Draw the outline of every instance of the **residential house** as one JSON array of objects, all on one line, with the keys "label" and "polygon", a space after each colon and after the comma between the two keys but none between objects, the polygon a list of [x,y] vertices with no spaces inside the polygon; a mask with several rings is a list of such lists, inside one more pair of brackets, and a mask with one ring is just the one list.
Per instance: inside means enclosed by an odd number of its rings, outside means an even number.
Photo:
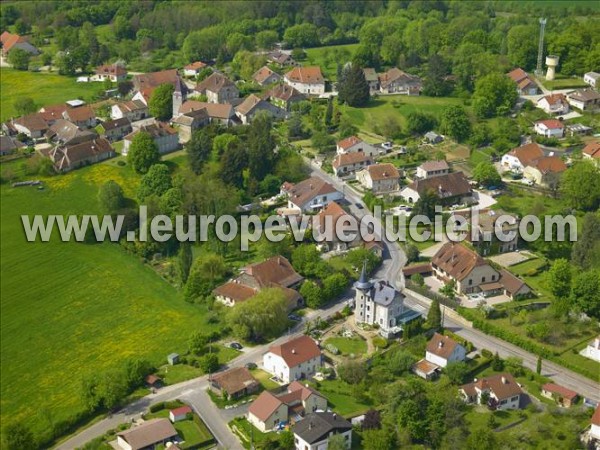
[{"label": "residential house", "polygon": [[293,381],[311,377],[318,371],[322,364],[322,357],[320,348],[314,340],[308,336],[304,335],[300,335],[287,341],[287,342],[269,347],[268,351],[263,357],[263,368],[284,383],[289,383]]},{"label": "residential house", "polygon": [[338,155],[350,153],[361,152],[369,156],[374,156],[379,153],[378,149],[374,146],[364,141],[356,136],[351,136],[337,142],[336,146],[336,150]]},{"label": "residential house", "polygon": [[219,395],[225,398],[232,399],[238,398],[258,392],[262,385],[255,379],[247,368],[243,367],[237,367],[210,376],[209,381],[210,388]]},{"label": "residential house", "polygon": [[234,82],[221,73],[215,72],[204,80],[197,84],[195,91],[202,95],[206,95],[209,103],[231,103],[239,98],[239,91]]},{"label": "residential house", "polygon": [[582,152],[583,158],[595,161],[598,164],[600,164],[600,141],[589,142],[583,149]]},{"label": "residential house", "polygon": [[553,119],[549,119],[545,120],[537,121],[534,126],[534,129],[537,134],[549,138],[562,138],[564,135],[565,127],[563,122],[559,120]]},{"label": "residential house", "polygon": [[580,110],[585,111],[597,109],[600,105],[600,93],[590,88],[580,89],[567,94],[567,100],[571,106]]},{"label": "residential house", "polygon": [[118,119],[108,120],[101,124],[101,128],[103,129],[104,135],[110,142],[118,141],[124,138],[128,134],[132,132],[132,128],[131,123],[126,117],[123,117]]},{"label": "residential house", "polygon": [[379,74],[379,89],[381,93],[390,94],[419,95],[422,87],[421,79],[417,76],[406,73],[395,67],[384,73]]},{"label": "residential house", "polygon": [[95,112],[90,106],[85,105],[74,108],[70,108],[66,109],[63,113],[63,118],[71,122],[77,126],[82,129],[95,127],[97,122]]},{"label": "residential house", "polygon": [[298,64],[291,56],[290,54],[279,51],[275,51],[267,54],[267,60],[279,66],[280,67],[284,67],[297,66]]},{"label": "residential house", "polygon": [[600,83],[598,81],[600,78],[600,73],[591,71],[593,72],[588,72],[584,74],[583,81],[589,85],[594,88],[599,87],[600,87]]},{"label": "residential house", "polygon": [[553,114],[558,115],[567,114],[569,111],[569,104],[567,98],[564,94],[559,93],[557,94],[553,94],[547,95],[541,98],[537,102],[537,107],[543,110],[548,114]]},{"label": "residential house", "polygon": [[235,109],[236,114],[237,116],[243,124],[249,124],[257,112],[262,111],[268,114],[274,119],[284,119],[286,116],[286,111],[264,100],[253,94],[251,94],[240,104]]},{"label": "residential house", "polygon": [[200,71],[204,69],[204,68],[208,66],[203,62],[199,61],[197,61],[187,65],[183,67],[184,76],[189,77],[194,77],[198,75],[199,75]]},{"label": "residential house", "polygon": [[345,251],[352,247],[359,245],[361,242],[359,233],[357,232],[353,240],[343,240],[338,238],[336,231],[336,227],[341,227],[346,223],[358,223],[355,217],[344,210],[338,203],[334,201],[328,204],[317,216],[313,216],[312,226],[318,232],[319,240],[318,238],[320,250],[331,251]]},{"label": "residential house", "polygon": [[274,105],[287,111],[290,111],[292,104],[306,99],[305,95],[302,94],[292,87],[286,84],[278,84],[267,92],[263,98],[265,100],[271,101]]},{"label": "residential house", "polygon": [[539,185],[548,185],[556,181],[558,176],[568,168],[559,156],[545,156],[541,158],[531,162],[525,169],[523,172],[524,177],[532,180]]},{"label": "residential house", "polygon": [[337,177],[342,177],[353,174],[357,171],[361,170],[373,163],[373,160],[371,156],[363,152],[355,152],[353,153],[348,153],[338,154],[333,161],[332,165],[334,172]]},{"label": "residential house", "polygon": [[399,189],[399,184],[400,174],[397,168],[392,163],[384,163],[382,164],[375,164],[367,166],[366,168],[356,173],[356,178],[365,189],[369,189],[375,194],[394,192]]},{"label": "residential house", "polygon": [[542,386],[541,390],[541,394],[545,397],[556,401],[558,405],[564,407],[569,408],[574,405],[578,398],[578,393],[576,392],[554,383],[547,383]]},{"label": "residential house", "polygon": [[401,190],[400,195],[407,203],[416,203],[426,191],[432,191],[438,198],[441,204],[447,205],[454,204],[470,203],[472,200],[472,188],[462,172],[453,172],[444,175],[423,179],[417,179]]},{"label": "residential house", "polygon": [[294,434],[295,450],[322,450],[327,449],[329,439],[334,435],[341,434],[344,438],[346,444],[346,448],[350,449],[352,445],[352,424],[348,421],[335,413],[325,412],[318,412],[307,415],[305,419],[295,424],[292,430]]},{"label": "residential house", "polygon": [[331,202],[343,199],[343,194],[338,191],[330,184],[325,181],[321,178],[314,176],[296,184],[284,183],[281,190],[281,194],[287,196],[288,200],[288,208],[292,210],[298,210],[302,212],[316,212],[327,206]]},{"label": "residential house", "polygon": [[253,74],[252,79],[254,81],[261,86],[265,86],[279,82],[283,78],[279,74],[275,72],[268,67],[263,65],[258,71]]},{"label": "residential house", "polygon": [[[483,209],[478,211],[476,219],[472,218],[470,222],[471,227],[467,237],[477,252],[483,256],[514,251],[518,249],[518,236],[519,218],[502,210]],[[455,212],[453,216],[462,216],[467,219],[472,215],[468,212]],[[498,239],[496,232],[496,227],[500,227],[505,240]],[[502,216],[502,223],[497,221]],[[507,240],[510,234],[511,239]]]},{"label": "residential house", "polygon": [[217,301],[227,306],[232,307],[239,303],[249,299],[262,289],[274,287],[282,289],[289,302],[290,309],[296,308],[302,305],[302,299],[296,290],[304,279],[298,274],[286,258],[282,256],[274,256],[262,262],[252,264],[241,269],[240,274],[235,278],[217,287],[213,292]]},{"label": "residential house", "polygon": [[363,71],[366,80],[369,86],[370,94],[372,95],[379,92],[380,87],[379,82],[379,76],[376,71],[372,68],[364,68]]},{"label": "residential house", "polygon": [[521,172],[525,169],[526,166],[531,165],[533,161],[537,160],[544,157],[544,153],[537,143],[530,143],[513,149],[502,157],[501,164],[506,170],[511,170]]},{"label": "residential house", "polygon": [[468,294],[481,291],[481,285],[492,282],[497,282],[500,278],[500,273],[489,264],[478,254],[474,251],[459,243],[447,242],[439,249],[433,257],[431,263],[434,276],[444,282],[455,281],[455,291],[460,294]]},{"label": "residential house", "polygon": [[375,325],[379,326],[380,333],[385,337],[390,337],[396,334],[400,331],[402,323],[401,322],[404,312],[404,295],[385,280],[370,280],[366,273],[366,266],[363,266],[362,272],[358,281],[354,283],[355,294],[354,307],[354,315],[356,324],[362,324]]},{"label": "residential house", "polygon": [[593,130],[593,128],[582,124],[580,123],[571,123],[566,125],[566,130],[567,130],[566,134],[569,136],[576,136],[587,135],[592,134]]},{"label": "residential house", "polygon": [[0,135],[0,156],[3,156],[15,153],[19,150],[17,149],[24,147],[22,143],[10,136],[6,135]]},{"label": "residential house", "polygon": [[179,421],[184,420],[187,418],[188,414],[193,414],[193,409],[189,406],[185,405],[171,410],[169,412],[169,418],[172,423],[178,422]]},{"label": "residential house", "polygon": [[169,420],[165,418],[146,420],[141,424],[124,431],[117,433],[117,440],[116,445],[123,450],[144,450],[151,449],[158,445],[178,441],[178,433]]},{"label": "residential house", "polygon": [[0,36],[0,40],[2,44],[2,56],[6,58],[11,50],[18,48],[27,52],[33,55],[37,55],[40,53],[38,49],[29,42],[29,38],[26,36],[21,36],[16,34],[12,34],[5,30]]},{"label": "residential house", "polygon": [[[580,353],[583,356],[587,358],[595,361],[600,362],[600,335],[590,342],[588,344]],[[599,437],[600,439],[600,434]]]},{"label": "residential house", "polygon": [[131,100],[139,100],[148,105],[150,97],[154,90],[159,86],[163,84],[170,84],[175,87],[178,82],[182,84],[183,88],[186,89],[185,83],[182,83],[176,69],[170,69],[162,71],[135,75],[132,80],[136,93]]},{"label": "residential house", "polygon": [[445,368],[450,363],[464,361],[466,357],[466,348],[450,337],[435,333],[426,346],[426,357],[412,366],[412,371],[417,375],[427,380],[435,378],[439,373],[441,368]]},{"label": "residential house", "polygon": [[425,359],[422,359],[412,365],[411,370],[414,374],[426,380],[433,380],[439,375],[440,369],[436,364],[430,362]]},{"label": "residential house", "polygon": [[42,138],[49,128],[48,124],[42,117],[41,113],[35,113],[20,117],[11,121],[11,124],[17,133],[22,133],[33,139],[37,139]]},{"label": "residential house", "polygon": [[524,394],[521,388],[512,375],[508,373],[500,373],[464,385],[460,387],[459,392],[467,403],[485,404],[485,398],[488,397],[487,406],[495,410],[519,409],[521,405],[521,398]]},{"label": "residential house", "polygon": [[156,122],[151,124],[142,126],[126,136],[125,135],[122,155],[127,155],[134,137],[139,133],[145,133],[149,134],[157,145],[159,153],[163,154],[171,152],[179,148],[179,139],[177,131],[167,124],[160,122]]},{"label": "residential house", "polygon": [[111,110],[111,119],[118,119],[125,118],[132,122],[145,119],[145,118],[150,117],[149,112],[149,108],[143,101],[139,100],[132,100],[112,105]]},{"label": "residential house", "polygon": [[179,134],[180,142],[185,143],[191,140],[193,133],[200,128],[204,127],[210,123],[210,119],[206,110],[204,109],[194,110],[177,116],[171,123],[176,126]]},{"label": "residential house", "polygon": [[320,66],[310,66],[308,67],[296,67],[284,75],[284,81],[289,85],[301,93],[309,95],[319,95],[325,93],[325,80],[321,72]]},{"label": "residential house", "polygon": [[530,79],[529,75],[521,68],[517,68],[507,74],[515,83],[517,86],[517,92],[521,95],[536,95],[538,92],[538,86],[534,81]]},{"label": "residential house", "polygon": [[46,138],[50,141],[66,145],[72,145],[91,140],[97,137],[97,133],[94,131],[81,129],[75,124],[64,119],[59,119],[49,128],[45,135]]},{"label": "residential house", "polygon": [[438,160],[436,161],[427,161],[423,163],[417,168],[416,173],[416,178],[424,179],[433,177],[441,175],[447,175],[449,172],[449,166],[445,160]]},{"label": "residential house", "polygon": [[319,411],[325,411],[327,408],[327,400],[320,393],[306,385],[304,385],[297,381],[294,381],[288,385],[284,393],[277,395],[267,391],[260,394],[249,407],[247,415],[248,421],[263,432],[280,429],[286,424],[292,424],[301,421],[304,416]]},{"label": "residential house", "polygon": [[107,140],[103,138],[96,138],[87,141],[72,145],[59,145],[51,149],[47,150],[43,153],[53,161],[56,172],[67,172],[81,167],[100,162],[113,157],[117,154]]},{"label": "residential house", "polygon": [[95,81],[104,81],[108,80],[114,83],[117,83],[126,80],[127,76],[127,71],[122,65],[116,64],[98,66],[95,70],[95,76],[91,78]]},{"label": "residential house", "polygon": [[[500,278],[499,282],[501,286],[501,292],[512,300],[518,300],[516,299],[526,298],[531,295],[532,291],[530,287],[522,280],[505,269],[500,269]],[[491,286],[482,286],[482,290],[486,291],[486,288]]]},{"label": "residential house", "polygon": [[591,419],[590,436],[593,440],[600,441],[600,405],[598,405],[595,410],[594,414],[593,414]]},{"label": "residential house", "polygon": [[434,144],[440,143],[444,140],[443,136],[440,135],[432,131],[428,131],[430,132],[425,133],[424,138],[427,143]]},{"label": "residential house", "polygon": [[70,107],[65,103],[61,103],[61,104],[45,106],[39,109],[39,113],[42,118],[46,121],[49,126],[53,125],[57,120],[63,120],[63,113]]},{"label": "residential house", "polygon": [[202,102],[194,100],[186,100],[179,109],[179,114],[185,114],[196,110],[205,109],[208,115],[210,123],[217,123],[226,126],[231,126],[239,123],[239,120],[236,115],[234,107],[228,103],[214,103]]}]

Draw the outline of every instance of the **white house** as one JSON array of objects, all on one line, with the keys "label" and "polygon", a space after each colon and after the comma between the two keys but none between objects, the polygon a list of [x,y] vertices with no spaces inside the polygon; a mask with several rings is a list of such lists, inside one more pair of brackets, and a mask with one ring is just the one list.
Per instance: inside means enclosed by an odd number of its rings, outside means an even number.
[{"label": "white house", "polygon": [[163,154],[171,152],[175,150],[179,147],[179,137],[177,131],[169,125],[159,122],[157,122],[152,124],[143,126],[131,133],[125,136],[122,154],[127,155],[134,137],[139,133],[144,132],[149,134],[157,145],[159,153]]},{"label": "white house", "polygon": [[172,423],[174,423],[186,419],[188,414],[192,414],[193,412],[192,408],[189,406],[186,405],[173,409],[169,411],[169,418]]},{"label": "white house", "polygon": [[220,73],[215,72],[204,80],[197,84],[195,91],[202,95],[206,95],[209,103],[231,103],[235,101],[239,98],[239,91],[235,83],[224,75]]},{"label": "white house", "polygon": [[189,77],[194,77],[198,75],[202,69],[206,67],[206,64],[200,61],[197,61],[184,66],[183,73],[184,71],[184,76]]},{"label": "white house", "polygon": [[584,159],[588,159],[594,161],[598,164],[600,163],[600,141],[591,141],[583,148],[582,153]]},{"label": "white house", "polygon": [[374,156],[378,154],[378,151],[376,147],[372,145],[367,143],[361,139],[356,136],[351,136],[336,143],[336,149],[338,155],[352,153],[361,152],[368,156]]},{"label": "white house", "polygon": [[102,81],[108,80],[115,83],[125,80],[127,77],[127,71],[122,65],[116,64],[98,66],[95,71],[95,74],[92,78],[92,80],[97,81]]},{"label": "white house", "polygon": [[338,154],[333,161],[332,166],[337,177],[343,177],[351,174],[368,166],[373,163],[372,157],[362,152],[352,153]]},{"label": "white house", "polygon": [[282,344],[271,346],[268,351],[263,357],[263,366],[265,370],[278,378],[284,383],[289,383],[293,381],[311,377],[318,371],[322,364],[321,357],[321,350],[314,340],[305,335],[303,335],[292,339]]},{"label": "white house", "polygon": [[537,143],[530,143],[513,149],[502,157],[501,164],[505,170],[509,170],[522,171],[534,161],[543,157],[544,153],[543,152]]},{"label": "white house", "polygon": [[553,119],[547,119],[535,123],[534,128],[535,132],[539,135],[544,136],[548,138],[561,138],[564,136],[565,126],[563,122],[559,120]]},{"label": "white house", "polygon": [[440,367],[446,367],[448,363],[455,362],[464,361],[466,357],[466,348],[450,337],[435,333],[434,335],[428,343],[426,349],[426,360]]},{"label": "white house", "polygon": [[587,358],[600,362],[600,335],[592,341],[581,351],[581,355]]},{"label": "white house", "polygon": [[596,409],[592,417],[591,422],[590,436],[594,439],[598,441],[600,441],[600,404]]},{"label": "white house", "polygon": [[340,200],[344,197],[342,193],[338,191],[330,184],[318,177],[313,176],[297,184],[285,183],[281,189],[281,194],[287,196],[288,200],[288,208],[292,210],[298,210],[304,212],[316,212],[327,206],[331,202]]},{"label": "white house", "polygon": [[238,117],[243,124],[249,124],[253,118],[259,111],[263,111],[274,119],[276,120],[285,118],[287,114],[285,110],[278,107],[264,100],[253,94],[251,94],[240,104],[235,109],[236,116]]},{"label": "white house", "polygon": [[139,100],[132,100],[112,105],[111,110],[111,119],[116,119],[127,118],[130,122],[134,122],[149,117],[149,108],[143,101]]},{"label": "white house", "polygon": [[356,173],[356,178],[361,184],[365,188],[372,191],[375,194],[394,192],[399,189],[399,184],[400,174],[397,168],[392,163],[385,163],[381,164],[368,165],[366,168]]},{"label": "white house", "polygon": [[268,67],[264,66],[253,74],[252,78],[255,82],[261,86],[266,86],[275,83],[279,82],[282,76],[275,72]]},{"label": "white house", "polygon": [[325,81],[319,66],[311,66],[309,67],[296,67],[284,75],[284,79],[285,83],[296,89],[300,93],[311,95],[319,95],[325,93]]},{"label": "white house", "polygon": [[596,72],[589,72],[584,74],[583,81],[589,85],[594,88],[599,85],[598,81],[600,78],[600,73]]},{"label": "white house", "polygon": [[569,104],[565,95],[560,93],[556,94],[547,95],[539,99],[536,106],[544,111],[549,114],[565,114],[569,112]]},{"label": "white house", "polygon": [[492,409],[503,410],[520,408],[520,402],[523,391],[512,375],[508,373],[500,373],[464,385],[460,387],[459,392],[463,398],[467,403],[486,404],[484,395],[487,394],[488,399],[487,403]]},{"label": "white house", "polygon": [[587,88],[576,90],[567,94],[567,100],[571,106],[580,110],[592,110],[600,107],[600,93],[590,88]]},{"label": "white house", "polygon": [[427,161],[423,163],[418,167],[417,166],[416,177],[423,179],[434,177],[434,176],[445,175],[449,173],[449,166],[445,160],[439,160],[435,161]]},{"label": "white house", "polygon": [[295,450],[326,450],[328,447],[328,442],[331,437],[338,434],[343,436],[347,449],[350,449],[352,444],[352,424],[348,421],[335,413],[325,412],[318,412],[309,414],[302,420],[296,423],[293,427]]}]

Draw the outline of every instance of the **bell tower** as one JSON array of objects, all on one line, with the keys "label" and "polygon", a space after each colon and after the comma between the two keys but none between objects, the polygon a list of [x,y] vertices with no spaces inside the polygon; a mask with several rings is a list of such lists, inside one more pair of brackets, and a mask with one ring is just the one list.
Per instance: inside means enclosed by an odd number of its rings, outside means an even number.
[{"label": "bell tower", "polygon": [[370,292],[374,284],[369,279],[367,275],[366,265],[366,261],[364,261],[363,266],[359,280],[354,283],[355,293],[355,322],[360,323],[366,321],[366,305],[370,296]]}]

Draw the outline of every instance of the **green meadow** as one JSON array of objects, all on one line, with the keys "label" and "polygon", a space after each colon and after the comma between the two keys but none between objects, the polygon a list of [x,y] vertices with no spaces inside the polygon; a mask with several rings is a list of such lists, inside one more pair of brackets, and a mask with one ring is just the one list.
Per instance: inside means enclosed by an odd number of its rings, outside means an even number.
[{"label": "green meadow", "polygon": [[315,65],[320,66],[324,76],[331,81],[335,81],[337,78],[337,65],[339,61],[343,63],[350,60],[359,44],[347,44],[345,45],[339,45],[319,47],[306,49],[306,60],[302,61],[302,65]]},{"label": "green meadow", "polygon": [[13,420],[21,420],[40,436],[52,425],[84,410],[79,396],[81,379],[87,374],[118,367],[129,357],[145,358],[157,365],[165,364],[168,352],[185,352],[187,339],[194,330],[212,328],[205,321],[205,310],[185,302],[180,294],[137,258],[124,252],[118,244],[102,244],[64,243],[54,240],[48,243],[27,243],[22,229],[20,215],[93,213],[97,211],[97,186],[109,179],[119,182],[130,196],[135,192],[138,179],[128,166],[121,167],[112,161],[82,169],[67,175],[45,179],[45,190],[29,187],[13,188],[4,184],[1,189],[1,246],[0,250],[1,326],[1,355],[2,375],[0,420],[4,424]]},{"label": "green meadow", "polygon": [[77,83],[75,78],[54,74],[19,71],[2,67],[0,71],[0,103],[2,107],[0,111],[0,121],[4,121],[17,115],[13,105],[14,101],[22,97],[31,97],[38,107],[60,103],[77,97],[86,100],[91,100],[98,91],[102,90],[102,83]]}]

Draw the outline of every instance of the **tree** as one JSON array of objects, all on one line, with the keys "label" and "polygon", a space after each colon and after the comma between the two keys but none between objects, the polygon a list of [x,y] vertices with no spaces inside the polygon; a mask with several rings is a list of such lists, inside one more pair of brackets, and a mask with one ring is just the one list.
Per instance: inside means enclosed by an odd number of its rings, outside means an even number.
[{"label": "tree", "polygon": [[14,69],[20,70],[24,71],[28,69],[31,55],[30,53],[20,48],[13,48],[9,53],[7,59],[9,64],[12,65]]},{"label": "tree", "polygon": [[571,289],[571,281],[572,279],[571,266],[567,260],[563,258],[555,260],[548,272],[547,279],[547,283],[550,291],[556,300],[567,297],[569,296]]},{"label": "tree", "polygon": [[334,150],[335,146],[335,141],[334,137],[329,134],[325,131],[319,131],[314,132],[311,138],[311,143],[313,147],[317,149],[319,153],[323,153]]},{"label": "tree", "polygon": [[283,38],[289,48],[315,47],[319,45],[319,36],[317,27],[311,23],[302,23],[302,24],[291,26],[286,29]]},{"label": "tree", "polygon": [[379,130],[384,137],[391,140],[396,139],[401,137],[402,131],[400,123],[396,117],[389,115],[391,116],[384,116],[378,125]]},{"label": "tree", "polygon": [[255,39],[256,46],[260,49],[264,50],[268,50],[272,49],[277,42],[279,37],[276,31],[272,30],[265,30],[257,33]]},{"label": "tree", "polygon": [[471,433],[471,434],[467,440],[467,450],[478,450],[482,449],[491,450],[497,450],[499,447],[494,431],[493,431],[488,428],[480,428]]},{"label": "tree", "polygon": [[345,362],[338,365],[337,370],[339,377],[345,382],[349,384],[355,385],[359,383],[364,380],[367,375],[367,371],[365,366],[362,362],[354,360],[350,360]]},{"label": "tree", "polygon": [[172,179],[168,167],[164,164],[154,164],[149,169],[147,173],[141,179],[137,195],[139,200],[143,202],[146,197],[153,195],[159,196],[159,197],[172,187]]},{"label": "tree", "polygon": [[161,121],[168,121],[173,115],[173,96],[174,86],[171,84],[161,84],[151,94],[148,106],[150,114]]},{"label": "tree", "polygon": [[395,350],[390,356],[387,365],[388,370],[393,374],[397,376],[400,376],[408,372],[412,366],[416,361],[412,354],[406,351],[402,350]]},{"label": "tree", "polygon": [[497,170],[493,164],[489,162],[481,162],[473,169],[473,179],[483,186],[489,187],[490,186],[496,186],[501,183],[501,177]]},{"label": "tree", "polygon": [[364,106],[369,102],[370,96],[370,89],[362,68],[357,64],[348,64],[342,71],[342,78],[338,82],[338,101],[341,103],[345,103],[353,107],[359,107]]},{"label": "tree", "polygon": [[21,116],[33,113],[37,111],[37,106],[31,97],[20,97],[13,102],[13,106],[18,115]]},{"label": "tree", "polygon": [[123,191],[120,185],[113,180],[109,180],[99,187],[98,200],[103,211],[110,214],[115,212],[124,207],[125,203],[125,199]]},{"label": "tree", "polygon": [[28,34],[31,30],[31,25],[23,20],[24,19],[20,18],[15,21],[14,25],[15,33],[19,35],[21,35]]},{"label": "tree", "polygon": [[536,366],[536,373],[539,375],[541,375],[542,367],[542,357],[540,356],[538,356]]},{"label": "tree", "polygon": [[306,136],[306,131],[304,130],[304,126],[302,120],[302,116],[297,112],[292,112],[288,121],[287,122],[288,134],[288,138],[295,139],[302,138]]},{"label": "tree", "polygon": [[521,67],[525,70],[535,67],[537,50],[536,40],[531,38],[538,35],[538,31],[534,25],[515,25],[508,30],[507,39],[507,55],[511,64],[515,67]]},{"label": "tree", "polygon": [[495,352],[491,364],[492,369],[499,372],[503,370],[504,368],[504,363],[502,359],[499,356],[498,352]]},{"label": "tree", "polygon": [[125,378],[125,382],[127,386],[130,390],[134,389],[143,385],[146,376],[150,374],[153,370],[152,365],[146,360],[135,358],[131,359],[126,359],[124,366]]},{"label": "tree", "polygon": [[209,342],[209,336],[205,333],[198,331],[194,331],[191,335],[188,341],[188,349],[189,353],[193,354],[198,356],[204,354],[207,350],[207,346]]},{"label": "tree", "polygon": [[439,204],[439,199],[435,192],[431,189],[428,189],[422,193],[419,198],[415,203],[413,209],[411,213],[411,217],[419,215],[423,215],[429,218],[433,222],[436,213],[435,210],[435,206]]},{"label": "tree", "polygon": [[411,280],[418,286],[424,286],[424,279],[422,275],[417,273],[411,277]]},{"label": "tree", "polygon": [[98,398],[101,399],[102,406],[110,411],[115,408],[125,396],[128,390],[127,381],[124,372],[115,370],[111,370],[102,374],[98,380],[97,391]]},{"label": "tree", "polygon": [[278,288],[267,288],[259,291],[253,298],[251,302],[244,302],[231,309],[227,314],[226,319],[227,324],[231,327],[233,334],[240,339],[247,339],[256,342],[260,342],[271,337],[278,336],[287,328],[288,301],[284,292]]},{"label": "tree", "polygon": [[188,279],[192,264],[193,264],[193,255],[191,245],[189,242],[181,242],[180,246],[178,259],[179,265],[179,269],[181,284],[185,285]]},{"label": "tree", "polygon": [[597,319],[600,319],[600,270],[590,270],[585,272],[581,272],[576,275],[574,279],[571,293],[572,303],[577,309],[583,312],[590,317]]},{"label": "tree", "polygon": [[446,283],[442,288],[440,288],[439,292],[449,299],[453,300],[456,296],[456,294],[455,290],[456,284],[455,280],[451,280],[451,281]]},{"label": "tree", "polygon": [[454,361],[456,362],[451,362],[446,366],[445,370],[450,380],[454,384],[459,385],[463,383],[466,376],[469,372],[469,368],[465,362],[461,361]]},{"label": "tree", "polygon": [[515,88],[513,80],[503,74],[493,73],[483,77],[476,82],[473,97],[473,105],[476,115],[481,118],[486,118],[508,114],[515,104],[518,98],[518,94]]},{"label": "tree", "polygon": [[341,434],[333,434],[335,435],[329,437],[327,445],[327,449],[330,450],[347,450],[347,444],[345,438],[345,436]]},{"label": "tree", "polygon": [[208,129],[203,128],[194,132],[193,133],[191,139],[186,143],[185,148],[186,149],[191,170],[196,174],[200,173],[204,165],[208,160],[212,152],[213,144],[211,135]]},{"label": "tree", "polygon": [[119,95],[123,97],[127,95],[133,88],[133,84],[132,82],[128,80],[123,80],[125,81],[120,81],[117,85],[117,89],[119,93]]},{"label": "tree", "polygon": [[323,304],[324,300],[324,293],[321,287],[314,282],[310,280],[306,280],[302,285],[299,292],[302,297],[306,302],[307,306],[314,309],[319,308]]},{"label": "tree", "polygon": [[282,431],[279,436],[279,446],[278,448],[282,450],[294,450],[295,446],[294,439],[294,435],[291,431],[288,430]]},{"label": "tree", "polygon": [[146,173],[152,166],[160,161],[160,155],[156,144],[149,133],[141,131],[134,136],[130,146],[127,158],[129,162],[135,171],[142,174]]},{"label": "tree", "polygon": [[407,121],[407,131],[413,135],[420,134],[424,134],[429,131],[433,130],[437,125],[437,121],[435,117],[429,114],[416,111],[409,113],[406,119]]},{"label": "tree", "polygon": [[561,178],[560,189],[567,203],[578,209],[586,211],[594,211],[600,207],[600,167],[596,166],[590,161],[581,161],[564,171]]},{"label": "tree", "polygon": [[273,124],[272,118],[269,114],[260,112],[255,115],[250,127],[247,138],[248,152],[248,166],[251,178],[259,182],[268,174],[273,172],[275,160],[275,140],[271,132]]},{"label": "tree", "polygon": [[324,121],[325,125],[327,128],[331,127],[332,123],[333,115],[333,101],[331,96],[328,100],[326,112]]},{"label": "tree", "polygon": [[210,252],[203,252],[200,256],[195,259],[191,267],[189,275],[184,290],[184,296],[188,299],[193,299],[209,295],[212,290],[219,281],[223,280],[228,271],[224,258],[220,255]]},{"label": "tree", "polygon": [[343,139],[357,134],[359,130],[346,116],[342,116],[338,128],[338,133],[339,139]]},{"label": "tree", "polygon": [[5,428],[3,432],[5,445],[7,449],[34,450],[38,448],[38,445],[31,430],[23,424],[19,422],[13,422]]},{"label": "tree", "polygon": [[446,77],[449,73],[447,64],[441,56],[437,54],[433,54],[429,59],[427,66],[427,73],[423,85],[423,94],[428,96],[437,97],[442,97],[448,95],[452,87],[448,81],[446,81]]},{"label": "tree", "polygon": [[428,312],[427,319],[427,323],[428,327],[435,329],[440,329],[442,324],[441,322],[442,320],[440,305],[438,299],[433,299]]},{"label": "tree", "polygon": [[374,409],[369,409],[365,414],[361,427],[362,430],[377,429],[381,429],[381,416],[379,411]]},{"label": "tree", "polygon": [[407,260],[408,263],[415,262],[419,260],[419,251],[417,247],[415,245],[411,244],[407,244],[402,247],[406,256]]},{"label": "tree", "polygon": [[450,106],[445,108],[442,114],[440,129],[442,133],[451,137],[458,142],[461,142],[469,138],[471,131],[471,122],[464,108],[460,106]]},{"label": "tree", "polygon": [[347,284],[347,280],[345,276],[341,273],[335,273],[330,275],[323,279],[323,295],[325,302],[330,301],[335,299],[342,295],[346,289]]},{"label": "tree", "polygon": [[217,355],[213,353],[210,353],[205,355],[200,358],[199,363],[200,367],[205,374],[209,374],[215,372],[219,369],[220,364]]}]

